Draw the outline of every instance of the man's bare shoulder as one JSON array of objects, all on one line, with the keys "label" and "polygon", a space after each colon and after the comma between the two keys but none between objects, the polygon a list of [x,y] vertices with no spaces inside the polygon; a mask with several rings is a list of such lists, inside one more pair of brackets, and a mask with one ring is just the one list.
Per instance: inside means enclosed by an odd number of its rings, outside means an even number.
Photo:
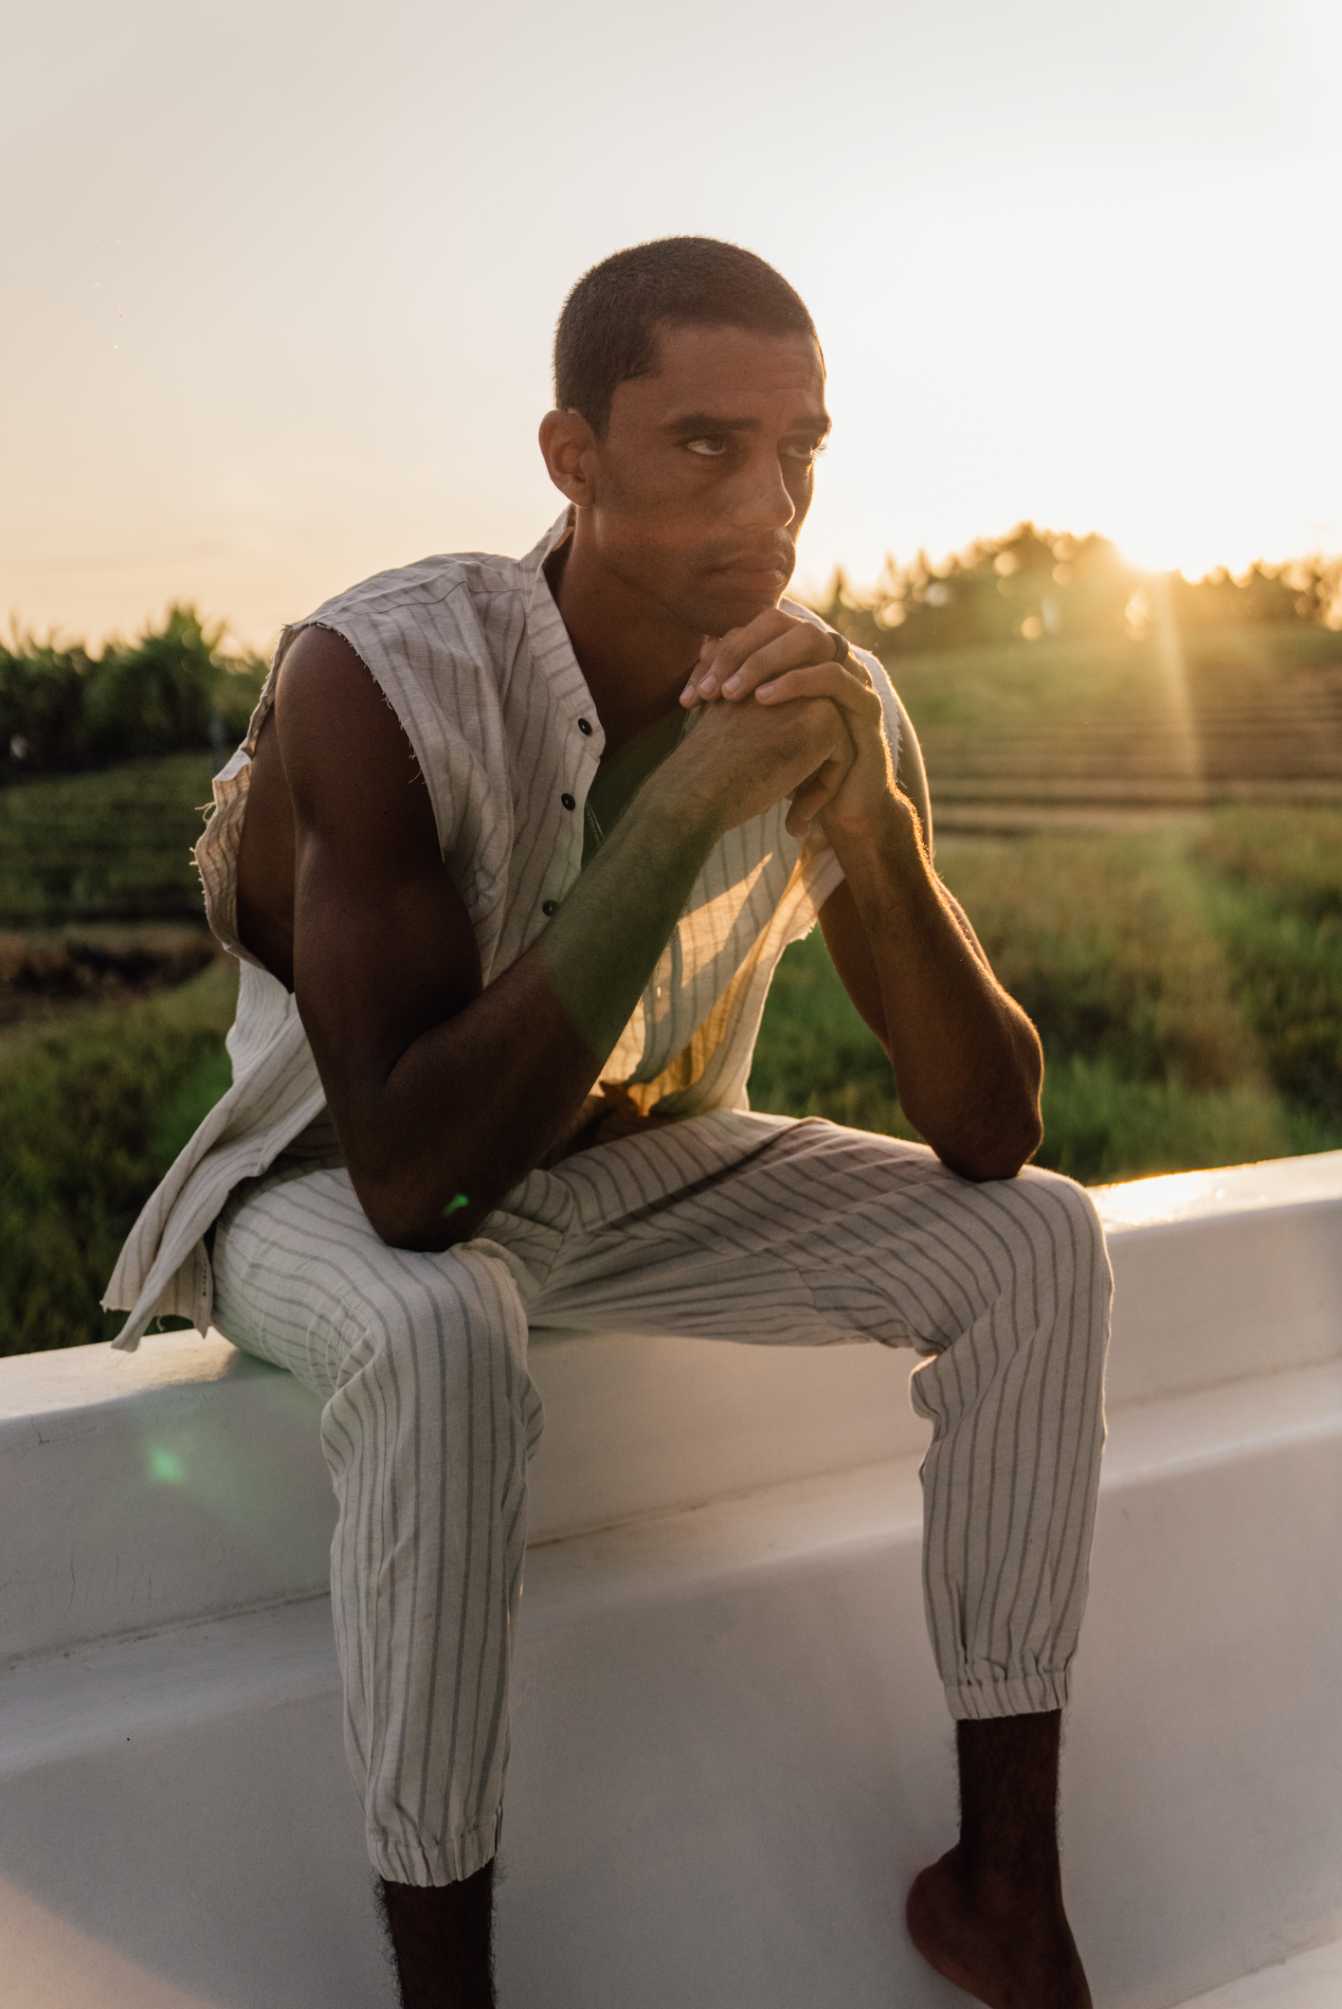
[{"label": "man's bare shoulder", "polygon": [[366,801],[373,788],[420,778],[413,750],[391,702],[351,641],[334,627],[311,623],[302,627],[290,643],[276,672],[274,703],[276,729],[296,819],[300,821],[335,800],[352,805]]}]

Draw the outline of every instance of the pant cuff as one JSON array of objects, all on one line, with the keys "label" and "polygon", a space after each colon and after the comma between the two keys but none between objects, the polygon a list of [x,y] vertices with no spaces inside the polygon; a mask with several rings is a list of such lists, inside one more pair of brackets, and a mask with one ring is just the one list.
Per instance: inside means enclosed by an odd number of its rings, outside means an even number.
[{"label": "pant cuff", "polygon": [[957,1720],[977,1720],[1022,1714],[1050,1712],[1067,1706],[1070,1688],[1070,1669],[1064,1669],[1051,1672],[1039,1671],[992,1681],[946,1684],[945,1693],[950,1715]]},{"label": "pant cuff", "polygon": [[430,1846],[414,1838],[370,1829],[367,1834],[368,1853],[375,1871],[386,1880],[422,1887],[439,1886],[464,1879],[474,1874],[497,1854],[502,1821],[501,1807],[493,1818]]}]

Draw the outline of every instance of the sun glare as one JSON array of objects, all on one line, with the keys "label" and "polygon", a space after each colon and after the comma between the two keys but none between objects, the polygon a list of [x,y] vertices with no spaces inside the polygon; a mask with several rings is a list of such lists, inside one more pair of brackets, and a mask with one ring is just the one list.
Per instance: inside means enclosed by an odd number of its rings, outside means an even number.
[{"label": "sun glare", "polygon": [[1180,571],[1187,580],[1198,580],[1222,565],[1236,573],[1248,568],[1261,553],[1240,527],[1232,524],[1209,497],[1196,513],[1185,513],[1177,507],[1162,506],[1148,497],[1126,519],[1123,511],[1106,531],[1125,560],[1140,571],[1154,574]]},{"label": "sun glare", "polygon": [[1123,535],[1114,540],[1120,556],[1126,564],[1138,571],[1152,576],[1179,571],[1189,580],[1200,577],[1221,560],[1209,558],[1205,564],[1189,554],[1174,555],[1170,542],[1154,533]]}]

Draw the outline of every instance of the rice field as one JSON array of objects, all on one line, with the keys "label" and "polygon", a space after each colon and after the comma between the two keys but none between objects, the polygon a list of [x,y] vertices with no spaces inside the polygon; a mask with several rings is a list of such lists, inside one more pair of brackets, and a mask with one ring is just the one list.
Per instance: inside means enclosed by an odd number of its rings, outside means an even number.
[{"label": "rice field", "polygon": [[[1187,700],[1170,712],[1170,665],[1102,649],[1065,671],[1044,649],[977,652],[894,665],[894,678],[917,725],[931,781],[936,870],[967,911],[1001,982],[1033,1018],[1045,1048],[1044,1141],[1035,1161],[1088,1183],[1342,1147],[1342,645],[1332,636],[1333,659],[1282,657],[1272,665],[1240,655],[1213,675],[1211,655],[1185,679]],[[204,934],[191,850],[217,759],[203,751],[0,793],[0,1302],[0,1353],[106,1340],[121,1321],[97,1305],[119,1247],[144,1199],[229,1081],[223,1041],[236,999],[236,967]],[[846,996],[819,930],[784,955],[765,1012],[749,1087],[752,1107],[916,1137],[900,1109],[888,1060]],[[1179,718],[1202,762],[1178,770],[1170,736]],[[1158,702],[1168,707],[1165,738],[1150,727]]]}]

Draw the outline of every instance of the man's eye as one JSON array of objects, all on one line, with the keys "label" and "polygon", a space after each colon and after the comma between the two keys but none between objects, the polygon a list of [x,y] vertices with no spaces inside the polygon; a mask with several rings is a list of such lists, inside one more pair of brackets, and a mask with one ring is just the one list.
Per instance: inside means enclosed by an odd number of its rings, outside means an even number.
[{"label": "man's eye", "polygon": [[[725,435],[703,436],[683,442],[689,450],[704,458],[722,458],[731,451],[732,441]],[[803,446],[784,449],[788,456],[806,466],[811,465],[819,454],[825,450],[824,442],[816,442]]]}]

